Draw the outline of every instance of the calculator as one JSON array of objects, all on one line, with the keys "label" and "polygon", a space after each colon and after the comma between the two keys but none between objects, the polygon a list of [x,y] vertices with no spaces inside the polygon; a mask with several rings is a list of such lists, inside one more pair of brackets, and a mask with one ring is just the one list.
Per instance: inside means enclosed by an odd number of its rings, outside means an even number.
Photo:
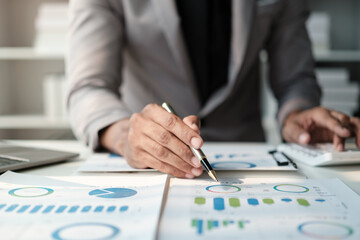
[{"label": "calculator", "polygon": [[339,165],[360,164],[360,149],[353,146],[350,148],[346,147],[345,151],[339,152],[334,150],[333,144],[329,143],[324,143],[320,144],[309,145],[289,144],[281,144],[277,147],[277,151],[281,152],[296,162],[301,162],[313,166],[324,166]]}]

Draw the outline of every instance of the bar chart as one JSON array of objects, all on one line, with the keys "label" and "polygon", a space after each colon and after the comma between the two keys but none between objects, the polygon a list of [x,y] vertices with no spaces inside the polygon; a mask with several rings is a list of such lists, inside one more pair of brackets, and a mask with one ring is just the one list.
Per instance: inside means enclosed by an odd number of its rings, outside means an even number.
[{"label": "bar chart", "polygon": [[269,206],[294,207],[287,204],[293,203],[301,207],[308,207],[312,204],[321,204],[326,202],[326,200],[321,198],[308,198],[310,199],[304,198],[276,198],[278,199],[268,197],[264,198],[258,198],[254,197],[248,198],[242,198],[232,197],[228,198],[222,197],[209,198],[203,197],[195,197],[194,200],[195,205],[200,206],[206,206],[211,204],[211,209],[218,211],[222,211],[226,209],[226,208],[233,209],[250,206],[254,207],[261,206]]},{"label": "bar chart", "polygon": [[196,233],[199,235],[203,235],[205,231],[211,231],[215,229],[219,229],[231,227],[232,226],[239,230],[242,230],[246,227],[244,226],[250,222],[247,220],[216,220],[208,219],[210,220],[198,219],[191,219],[191,227],[195,229],[196,229]]},{"label": "bar chart", "polygon": [[64,214],[87,213],[123,213],[129,211],[129,205],[119,205],[121,206],[111,205],[107,206],[103,205],[86,205],[82,206],[78,205],[33,205],[25,204],[27,205],[11,204],[0,204],[0,213],[5,213],[28,214],[52,214],[50,213],[59,214]]}]

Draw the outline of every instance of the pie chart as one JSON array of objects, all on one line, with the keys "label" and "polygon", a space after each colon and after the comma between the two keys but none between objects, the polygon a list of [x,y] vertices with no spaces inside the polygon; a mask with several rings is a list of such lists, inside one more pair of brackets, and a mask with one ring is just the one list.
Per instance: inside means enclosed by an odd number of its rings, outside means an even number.
[{"label": "pie chart", "polygon": [[127,188],[107,188],[103,189],[96,189],[90,192],[89,193],[90,196],[94,196],[102,198],[124,198],[133,196],[137,194],[137,191]]}]

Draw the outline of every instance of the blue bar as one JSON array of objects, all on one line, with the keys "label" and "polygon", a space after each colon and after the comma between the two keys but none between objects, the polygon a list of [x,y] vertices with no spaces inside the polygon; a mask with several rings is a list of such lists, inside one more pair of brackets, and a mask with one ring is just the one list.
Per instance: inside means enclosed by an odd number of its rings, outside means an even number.
[{"label": "blue bar", "polygon": [[59,206],[57,210],[56,209],[55,213],[63,213],[64,211],[67,207],[68,206],[63,205],[61,206]]},{"label": "blue bar", "polygon": [[197,231],[200,236],[203,232],[203,220],[197,220]]},{"label": "blue bar", "polygon": [[83,213],[88,212],[91,210],[91,206],[84,206],[81,211],[81,212],[85,212]]},{"label": "blue bar", "polygon": [[18,206],[18,204],[14,204],[10,206],[4,211],[8,212],[11,212],[17,208]]},{"label": "blue bar", "polygon": [[257,199],[253,198],[249,198],[248,201],[249,205],[253,205],[254,206],[259,205],[259,203]]},{"label": "blue bar", "polygon": [[110,206],[107,208],[107,212],[114,212],[116,208],[115,206]]},{"label": "blue bar", "polygon": [[281,201],[286,202],[291,202],[292,200],[288,198],[282,198]]},{"label": "blue bar", "polygon": [[224,203],[224,199],[222,198],[214,198],[214,209],[220,211],[221,211],[225,209]]},{"label": "blue bar", "polygon": [[0,204],[0,210],[6,206],[6,204]]},{"label": "blue bar", "polygon": [[17,212],[18,213],[22,213],[26,211],[30,206],[31,205],[25,205],[21,207]]},{"label": "blue bar", "polygon": [[214,222],[213,220],[213,227],[219,227],[219,223],[216,219]]},{"label": "blue bar", "polygon": [[120,208],[120,212],[124,212],[128,210],[128,206],[123,206]]},{"label": "blue bar", "polygon": [[113,158],[117,158],[121,157],[121,156],[117,154],[112,153],[108,155],[110,156],[108,157]]},{"label": "blue bar", "polygon": [[215,157],[217,159],[224,157],[223,156],[223,154],[216,154]]},{"label": "blue bar", "polygon": [[102,206],[97,206],[94,211],[95,212],[101,212],[102,211],[104,207]]},{"label": "blue bar", "polygon": [[79,207],[80,206],[72,206],[69,210],[68,212],[71,213],[73,213],[77,211]]},{"label": "blue bar", "polygon": [[47,206],[43,211],[44,214],[51,212],[52,210],[55,206],[53,205],[49,205],[51,206]]},{"label": "blue bar", "polygon": [[38,212],[42,207],[42,205],[38,205],[34,206],[34,207],[29,213],[33,214]]}]

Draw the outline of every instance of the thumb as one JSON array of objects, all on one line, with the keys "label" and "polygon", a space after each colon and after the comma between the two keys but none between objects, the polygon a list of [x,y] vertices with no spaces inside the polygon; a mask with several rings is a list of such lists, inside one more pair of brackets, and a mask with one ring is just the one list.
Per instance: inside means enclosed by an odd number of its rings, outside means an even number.
[{"label": "thumb", "polygon": [[198,133],[200,133],[200,121],[198,117],[194,115],[192,115],[185,117],[183,120],[183,122],[191,128]]},{"label": "thumb", "polygon": [[304,145],[309,143],[311,139],[311,137],[309,133],[303,128],[299,125],[294,123],[290,123],[284,126],[283,134],[286,141],[291,142],[292,142]]}]

